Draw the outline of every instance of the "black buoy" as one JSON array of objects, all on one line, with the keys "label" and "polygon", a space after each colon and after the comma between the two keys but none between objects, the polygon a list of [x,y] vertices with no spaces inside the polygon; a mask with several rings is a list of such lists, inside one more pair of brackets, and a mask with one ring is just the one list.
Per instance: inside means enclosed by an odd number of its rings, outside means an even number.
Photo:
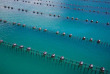
[{"label": "black buoy", "polygon": [[2,22],[7,23],[7,21],[5,20]]},{"label": "black buoy", "polygon": [[17,10],[20,11],[20,8]]},{"label": "black buoy", "polygon": [[100,40],[98,40],[97,43],[100,43]]},{"label": "black buoy", "polygon": [[35,13],[35,11],[32,12]]},{"label": "black buoy", "polygon": [[24,9],[21,10],[24,11]]},{"label": "black buoy", "polygon": [[93,64],[90,64],[89,67],[91,70],[93,68]]},{"label": "black buoy", "polygon": [[60,17],[60,15],[57,16]]},{"label": "black buoy", "polygon": [[93,21],[94,20],[91,20],[91,24]]},{"label": "black buoy", "polygon": [[69,37],[72,37],[72,34],[69,34]]},{"label": "black buoy", "polygon": [[54,58],[55,56],[55,54],[52,54],[51,57]]},{"label": "black buoy", "polygon": [[13,7],[10,8],[13,9]]},{"label": "black buoy", "polygon": [[39,12],[36,13],[39,14]]},{"label": "black buoy", "polygon": [[109,22],[107,22],[107,25],[109,25]]},{"label": "black buoy", "polygon": [[10,7],[11,6],[8,6],[8,10]]},{"label": "black buoy", "polygon": [[52,15],[55,17],[57,15]]},{"label": "black buoy", "polygon": [[4,6],[4,8],[7,8],[7,6]]},{"label": "black buoy", "polygon": [[28,10],[25,10],[25,12],[28,12]]},{"label": "black buoy", "polygon": [[66,18],[69,19],[69,17]]},{"label": "black buoy", "polygon": [[23,24],[22,27],[25,27],[27,25]]},{"label": "black buoy", "polygon": [[104,72],[105,70],[104,66],[103,68],[102,66],[100,69],[101,72]]},{"label": "black buoy", "polygon": [[64,60],[64,56],[62,56],[61,55],[60,60]]},{"label": "black buoy", "polygon": [[86,22],[88,22],[88,19],[86,19]]},{"label": "black buoy", "polygon": [[33,3],[36,4],[36,2]]},{"label": "black buoy", "polygon": [[41,11],[41,16],[43,14]]},{"label": "black buoy", "polygon": [[0,19],[0,22],[2,22],[2,19]]}]

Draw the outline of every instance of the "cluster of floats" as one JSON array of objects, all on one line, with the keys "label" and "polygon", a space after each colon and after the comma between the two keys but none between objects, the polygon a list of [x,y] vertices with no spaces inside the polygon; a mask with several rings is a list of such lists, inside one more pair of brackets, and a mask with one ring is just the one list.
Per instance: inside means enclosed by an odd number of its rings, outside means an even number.
[{"label": "cluster of floats", "polygon": [[[50,16],[61,18],[65,18],[63,19],[67,18],[65,19],[77,20],[82,21],[89,22],[93,23],[94,21],[95,20],[91,20],[89,21],[88,19],[84,20],[78,18],[70,17],[69,16],[65,17],[59,15],[53,14],[47,14],[42,12],[36,11],[30,11],[35,14],[35,13],[38,14],[45,15],[43,14]],[[23,11],[27,12],[30,10],[20,8],[16,9],[19,11],[22,11],[25,12]],[[110,23],[109,22],[105,23],[99,22],[100,21],[95,21],[96,25],[97,23],[109,25]],[[4,8],[13,9],[14,9],[14,7],[8,6],[3,6]]]},{"label": "cluster of floats", "polygon": [[27,52],[32,54],[30,55],[41,55],[41,56],[53,58],[53,60],[59,60],[59,62],[64,62],[71,65],[72,66],[78,66],[78,68],[80,68],[84,67],[85,69],[83,70],[87,69],[89,72],[89,69],[92,73],[94,71],[95,73],[99,72],[97,73],[106,73],[107,74],[108,72],[109,71],[104,69],[106,68],[102,67],[97,67],[92,64],[88,65],[90,64],[86,64],[82,61],[79,62],[68,59],[63,56],[58,56],[55,54],[50,54],[45,51],[45,52],[38,51],[34,50],[30,47],[26,47],[22,45],[20,45],[20,46],[15,43],[13,44],[6,42],[2,40],[0,40],[0,45],[4,45],[10,47],[10,46],[15,49],[17,49],[22,51],[26,51]]},{"label": "cluster of floats", "polygon": [[[102,13],[110,15],[110,12],[106,11],[105,12],[94,10],[87,10],[79,8],[75,8],[64,6],[59,5],[61,6],[59,6],[54,4],[53,6],[53,4],[49,4],[50,2],[50,0],[48,4],[46,3],[48,2],[36,2],[26,1],[22,0],[24,1],[20,1],[18,2],[29,3],[40,5],[45,4],[43,5],[54,7],[66,8],[72,10],[77,10],[87,12],[91,12],[95,13],[95,12],[99,14],[100,13],[104,14]],[[17,0],[13,0],[15,1]],[[107,9],[106,7],[105,9]],[[98,8],[99,8],[99,7],[98,6]],[[101,6],[101,8],[102,8],[102,7]]]},{"label": "cluster of floats", "polygon": [[[93,40],[93,38],[88,39],[88,38],[85,37],[85,36],[81,38],[81,37],[76,37],[71,34],[66,34],[65,32],[61,33],[59,31],[55,31],[57,32],[53,32],[57,35],[61,35],[64,36],[68,35],[69,38],[76,38],[80,40],[81,39],[81,40],[85,40],[91,42],[95,42],[95,43],[103,45],[107,47],[110,47],[110,44],[106,42],[101,42],[101,40]],[[9,22],[6,20],[0,19],[0,22],[7,23],[14,25],[25,27],[26,27],[26,25],[24,24],[13,22]],[[48,29],[42,29],[40,26],[39,28],[35,26],[31,27],[31,29],[38,31],[44,30],[42,31],[44,32],[52,32],[47,30]],[[27,26],[27,27],[28,27],[29,26]]]}]

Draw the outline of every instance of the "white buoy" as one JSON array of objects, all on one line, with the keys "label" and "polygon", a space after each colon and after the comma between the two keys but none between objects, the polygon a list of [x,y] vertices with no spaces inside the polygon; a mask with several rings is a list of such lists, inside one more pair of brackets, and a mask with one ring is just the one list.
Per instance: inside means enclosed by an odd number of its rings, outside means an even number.
[{"label": "white buoy", "polygon": [[28,46],[27,51],[30,51],[32,49],[29,47]]},{"label": "white buoy", "polygon": [[62,56],[61,55],[60,60],[64,60],[64,56]]},{"label": "white buoy", "polygon": [[100,43],[102,41],[98,40],[97,43]]},{"label": "white buoy", "polygon": [[56,34],[59,34],[59,31],[57,31]]},{"label": "white buoy", "polygon": [[16,47],[17,44],[15,42],[12,47]]},{"label": "white buoy", "polygon": [[98,23],[98,21],[95,22]]},{"label": "white buoy", "polygon": [[79,62],[80,67],[82,64],[83,66],[83,61]]},{"label": "white buoy", "polygon": [[41,27],[40,26],[39,31],[41,31]]},{"label": "white buoy", "polygon": [[0,43],[3,43],[3,40],[0,40]]},{"label": "white buoy", "polygon": [[106,70],[104,69],[106,68],[102,67],[99,69],[103,72]]},{"label": "white buoy", "polygon": [[90,64],[89,67],[91,70],[93,68],[93,64]]},{"label": "white buoy", "polygon": [[62,34],[65,35],[65,32]]},{"label": "white buoy", "polygon": [[22,44],[19,48],[21,49],[25,47],[23,46]]},{"label": "white buoy", "polygon": [[47,53],[48,52],[44,52],[43,55],[45,56]]},{"label": "white buoy", "polygon": [[48,31],[46,30],[48,29],[44,29],[44,32]]},{"label": "white buoy", "polygon": [[83,37],[82,40],[85,40],[86,38],[87,37]]},{"label": "white buoy", "polygon": [[36,29],[35,25],[33,28],[32,26],[32,29]]},{"label": "white buoy", "polygon": [[75,18],[75,20],[78,20],[78,18]]},{"label": "white buoy", "polygon": [[55,54],[52,54],[51,57],[54,58],[55,56]]},{"label": "white buoy", "polygon": [[22,24],[19,23],[16,25],[20,26]]},{"label": "white buoy", "polygon": [[89,42],[90,40],[92,43],[93,39],[94,38],[90,38]]}]

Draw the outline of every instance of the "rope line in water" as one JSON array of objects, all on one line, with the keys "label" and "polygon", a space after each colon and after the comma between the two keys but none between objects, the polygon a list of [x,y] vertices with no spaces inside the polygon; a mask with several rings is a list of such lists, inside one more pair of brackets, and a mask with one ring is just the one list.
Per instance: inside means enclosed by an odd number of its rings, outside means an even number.
[{"label": "rope line in water", "polygon": [[[104,23],[98,21],[94,22],[93,20],[89,21],[87,18],[86,20],[72,17],[66,16],[68,17],[59,16],[61,15],[51,14],[47,14],[42,12],[36,11],[32,10],[34,11],[30,11],[26,9],[19,8],[16,10],[21,11],[25,12],[24,11],[26,12],[30,12],[34,14],[36,13],[38,16],[38,14],[47,16],[51,16],[64,19],[70,20],[74,20],[82,22],[89,22],[97,24],[98,23],[102,24],[106,24],[108,27],[109,23],[110,22]],[[16,9],[14,7],[8,6],[3,6],[4,8],[12,9]],[[1,6],[1,7],[2,7],[2,6]]]},{"label": "rope line in water", "polygon": [[[97,6],[97,7],[86,5],[82,5],[70,4],[60,2],[52,1],[44,1],[40,0],[36,0],[34,1],[38,2],[36,1],[41,2],[51,3],[64,5],[74,6],[81,7],[94,8],[100,9],[104,9],[108,10],[109,9],[110,11],[110,8],[102,7]],[[30,1],[27,2],[30,3]]]},{"label": "rope line in water", "polygon": [[[101,42],[101,40],[93,40],[93,38],[89,38],[91,39],[84,37],[76,37],[71,35],[73,34],[66,34],[65,32],[61,33],[59,31],[55,32],[50,31],[46,29],[42,29],[41,27],[37,28],[36,26],[30,27],[28,25],[27,28],[30,28],[37,31],[41,31],[50,33],[54,33],[54,34],[68,37],[72,39],[76,39],[86,41],[93,43],[93,42],[104,46],[106,47],[110,47],[110,44],[107,42]],[[13,22],[9,22],[5,20],[0,19],[0,23],[1,22],[9,24],[14,25],[25,27],[27,26],[25,24],[23,24],[23,25],[19,23]]]},{"label": "rope line in water", "polygon": [[[54,60],[61,62],[60,63],[64,62],[66,64],[70,64],[68,65],[74,66],[74,69],[77,65],[78,68],[81,68],[84,67],[84,71],[83,69],[84,72],[86,68],[89,72],[89,70],[93,72],[94,70],[96,74],[98,72],[101,73],[106,73],[107,74],[108,72],[109,71],[104,69],[106,68],[102,67],[94,66],[95,65],[91,64],[90,65],[83,62],[84,61],[77,62],[79,61],[76,61],[66,58],[63,56],[59,56],[54,54],[48,53],[45,51],[45,52],[33,50],[31,47],[26,47],[22,45],[20,45],[20,46],[15,43],[14,44],[6,42],[2,40],[0,40],[0,45],[4,45],[12,48],[18,50],[16,51],[20,50],[22,52],[26,52],[32,55],[36,55],[37,57],[37,55],[51,58]],[[82,69],[80,69],[80,70],[81,70]]]},{"label": "rope line in water", "polygon": [[40,5],[44,4],[44,5],[52,7],[56,7],[65,8],[72,10],[82,11],[87,12],[91,13],[90,12],[96,13],[95,12],[99,14],[99,13],[106,14],[110,15],[110,12],[106,11],[107,12],[102,12],[95,10],[87,10],[78,8],[74,8],[63,6],[54,5],[45,3],[45,2],[40,3],[36,2],[38,3],[34,2],[33,3],[29,1],[17,1],[20,2],[26,3],[30,4],[28,3],[32,4],[36,5],[34,4]]}]

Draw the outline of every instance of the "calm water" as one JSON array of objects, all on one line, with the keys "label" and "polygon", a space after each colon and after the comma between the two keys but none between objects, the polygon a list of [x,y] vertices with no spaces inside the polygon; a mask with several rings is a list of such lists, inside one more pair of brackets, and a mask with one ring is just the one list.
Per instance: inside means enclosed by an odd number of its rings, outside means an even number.
[{"label": "calm water", "polygon": [[[32,3],[24,3],[20,1],[19,2],[11,0],[9,1],[4,0],[0,0],[0,19],[3,19],[12,22],[18,22],[22,24],[27,24],[25,25],[31,28],[25,28],[7,23],[0,22],[0,39],[2,39],[7,42],[12,43],[16,43],[19,45],[23,45],[27,47],[31,47],[36,50],[42,51],[46,51],[53,54],[54,53],[57,55],[61,56],[78,61],[84,61],[84,63],[90,64],[94,64],[94,66],[105,67],[105,69],[109,70],[110,72],[110,63],[109,65],[110,59],[110,47],[107,46],[103,44],[97,44],[96,42],[92,42],[80,40],[75,38],[70,38],[66,35],[67,36],[57,35],[54,33],[57,31],[61,32],[66,32],[66,34],[70,34],[71,33],[76,37],[80,37],[82,38],[84,36],[88,38],[93,38],[93,40],[98,40],[99,38],[102,42],[106,42],[110,43],[110,34],[109,36],[110,29],[110,25],[107,26],[106,24],[110,19],[110,14],[99,13],[99,14],[91,12],[87,12],[75,10],[71,10],[58,7],[48,7],[44,4],[40,5],[35,5]],[[37,74],[35,73],[41,74],[45,74],[43,73],[50,74],[57,74],[55,73],[64,74],[71,74],[75,73],[76,74],[80,74],[84,72],[77,69],[78,70],[73,70],[74,68],[69,66],[64,63],[60,63],[57,61],[53,61],[49,59],[39,56],[33,56],[25,53],[21,54],[21,52],[17,52],[11,48],[8,48],[5,46],[0,45],[0,69],[1,74]],[[100,7],[104,7],[109,8],[110,6],[109,4],[90,2],[92,1],[84,2],[86,1],[77,0],[79,1],[73,0],[69,1],[61,0],[60,1],[52,0],[54,2],[59,2],[82,5],[88,5],[96,7],[98,6]],[[52,32],[46,32],[34,30],[31,29],[32,26],[40,27],[44,29],[46,28],[47,30]],[[82,8],[88,10],[98,10],[96,9],[98,8],[80,7],[75,6],[76,9],[77,8]],[[32,12],[33,10],[41,12],[45,13],[42,15],[33,14]],[[78,18],[81,19],[76,21],[74,20],[66,19],[67,16],[72,17]],[[16,10],[19,8],[23,8],[28,10],[28,13]],[[50,12],[52,14],[61,15],[61,17],[60,18],[49,16]],[[4,5],[11,6],[15,8],[12,10],[7,8],[3,8]],[[101,12],[106,12],[106,11],[110,12],[110,10],[104,9],[98,9]],[[94,21],[93,23],[87,22],[84,21],[89,18],[89,21],[93,19]],[[86,71],[83,73],[87,74],[90,73]],[[95,23],[98,19],[99,23],[97,24]],[[56,5],[61,5],[56,3]],[[70,6],[70,7],[74,7],[74,6]],[[32,2],[35,0],[31,1]],[[70,5],[65,5],[68,6]]]}]

